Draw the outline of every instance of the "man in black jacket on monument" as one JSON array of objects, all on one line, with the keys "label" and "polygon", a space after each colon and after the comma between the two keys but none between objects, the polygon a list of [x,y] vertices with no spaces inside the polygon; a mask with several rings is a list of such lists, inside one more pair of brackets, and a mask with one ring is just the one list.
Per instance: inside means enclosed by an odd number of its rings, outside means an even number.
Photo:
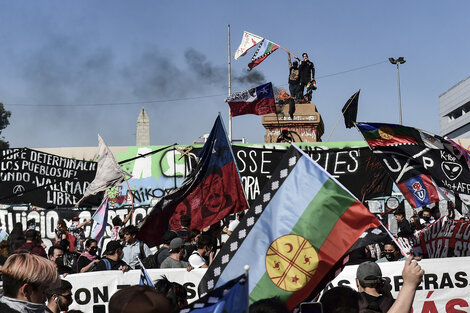
[{"label": "man in black jacket on monument", "polygon": [[310,82],[316,81],[315,80],[315,68],[313,62],[309,60],[308,55],[305,51],[302,55],[303,59],[300,64],[299,67],[299,84],[300,82],[299,92],[302,96],[304,93],[304,89],[306,85]]}]

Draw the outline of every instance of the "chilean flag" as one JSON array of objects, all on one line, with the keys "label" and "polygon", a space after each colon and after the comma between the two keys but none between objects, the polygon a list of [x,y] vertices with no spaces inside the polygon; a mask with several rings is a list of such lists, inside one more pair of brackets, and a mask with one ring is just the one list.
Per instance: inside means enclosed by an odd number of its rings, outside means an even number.
[{"label": "chilean flag", "polygon": [[183,215],[191,215],[191,229],[202,229],[218,222],[229,214],[248,209],[248,205],[246,200],[230,143],[228,139],[220,116],[218,116],[206,143],[198,156],[199,160],[197,165],[178,189],[162,198],[152,209],[148,215],[139,225],[139,232],[138,237],[150,246],[160,245],[164,232],[170,229],[177,231],[181,228],[180,220]]},{"label": "chilean flag", "polygon": [[230,108],[230,113],[232,117],[240,115],[249,114],[262,115],[270,113],[275,113],[276,111],[274,96],[273,90],[271,81],[269,83],[244,91],[231,94],[225,101],[229,104]]}]

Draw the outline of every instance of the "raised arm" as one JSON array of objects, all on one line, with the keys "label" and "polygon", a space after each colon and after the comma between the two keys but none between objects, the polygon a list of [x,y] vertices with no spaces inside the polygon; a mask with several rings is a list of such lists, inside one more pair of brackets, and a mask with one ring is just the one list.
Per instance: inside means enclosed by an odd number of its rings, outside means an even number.
[{"label": "raised arm", "polygon": [[414,262],[411,256],[406,259],[404,267],[402,273],[403,281],[403,285],[400,291],[396,300],[392,306],[387,313],[407,313],[411,311],[412,306],[415,295],[416,290],[421,281],[424,274],[424,271],[419,264],[415,260]]}]

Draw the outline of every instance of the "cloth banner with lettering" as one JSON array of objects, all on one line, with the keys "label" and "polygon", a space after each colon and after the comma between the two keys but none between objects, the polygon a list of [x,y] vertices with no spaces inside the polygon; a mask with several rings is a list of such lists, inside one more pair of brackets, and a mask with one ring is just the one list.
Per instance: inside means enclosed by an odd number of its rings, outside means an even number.
[{"label": "cloth banner with lettering", "polygon": [[463,194],[470,195],[470,168],[467,162],[468,156],[464,149],[439,136],[417,129],[400,125],[377,123],[357,123],[358,127],[371,148],[380,160],[411,206],[415,208],[420,207],[443,200],[450,200],[446,193]]},{"label": "cloth banner with lettering", "polygon": [[[354,148],[334,149],[324,150],[320,149],[316,150],[301,146],[302,149],[314,160],[340,182],[360,200],[369,199],[382,196],[390,196],[393,185],[393,182],[379,160],[368,147]],[[233,147],[242,181],[248,201],[252,203],[271,176],[279,161],[287,150],[261,148],[257,148],[234,145]]]},{"label": "cloth banner with lettering", "polygon": [[470,256],[470,221],[462,220],[456,220],[450,219],[445,216],[439,219],[432,224],[421,231],[418,235],[418,240],[417,245],[422,251],[424,258],[438,258],[453,257]]},{"label": "cloth banner with lettering", "polygon": [[[461,257],[459,258],[433,259],[424,259],[419,261],[419,265],[424,269],[425,273],[422,281],[419,285],[416,291],[412,306],[412,312],[418,313],[431,312],[468,312],[469,308],[469,297],[470,289],[468,272],[470,274],[470,257]],[[384,262],[378,263],[381,269],[383,277],[390,278],[391,289],[391,293],[395,300],[403,284],[402,272],[405,261],[396,261],[394,262]],[[357,290],[356,283],[356,274],[358,265],[345,266],[343,271],[330,283],[326,289],[338,286],[347,286]]]},{"label": "cloth banner with lettering", "polygon": [[[69,310],[79,310],[83,312],[108,312],[107,307],[110,299],[115,292],[121,289],[129,286],[138,284],[141,272],[140,270],[132,270],[125,273],[117,270],[109,270],[111,271],[91,272],[67,275],[64,279],[70,282],[73,286],[72,291],[74,302],[70,305]],[[150,280],[155,281],[162,278],[162,276],[166,276],[169,281],[178,283],[184,286],[187,292],[187,297],[188,303],[192,303],[199,298],[196,287],[207,269],[194,269],[189,272],[185,269],[175,269],[151,269],[147,270]]]},{"label": "cloth banner with lettering", "polygon": [[62,157],[26,148],[1,150],[0,159],[0,204],[20,204],[27,203],[44,208],[67,207],[72,207],[77,200],[81,198],[86,188],[95,177],[97,166],[96,162],[85,161]]}]

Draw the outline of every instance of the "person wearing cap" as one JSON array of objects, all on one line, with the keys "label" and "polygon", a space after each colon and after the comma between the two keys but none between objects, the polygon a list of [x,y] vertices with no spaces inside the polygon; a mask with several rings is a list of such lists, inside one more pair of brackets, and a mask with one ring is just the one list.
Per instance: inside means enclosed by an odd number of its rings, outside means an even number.
[{"label": "person wearing cap", "polygon": [[184,251],[184,239],[178,237],[173,239],[172,239],[169,246],[170,250],[169,256],[161,263],[160,268],[186,268],[189,272],[192,268],[188,262],[182,260],[183,255]]},{"label": "person wearing cap", "polygon": [[356,284],[360,293],[359,304],[360,308],[380,312],[387,312],[392,306],[395,301],[387,288],[384,288],[386,281],[382,276],[382,273],[379,265],[371,261],[367,261],[360,264],[357,269],[356,278]]},{"label": "person wearing cap", "polygon": [[174,238],[178,237],[176,232],[171,230],[164,232],[163,241],[163,243],[155,255],[157,262],[157,266],[160,267],[162,262],[171,254],[169,254],[170,248],[170,243]]},{"label": "person wearing cap", "polygon": [[130,268],[122,259],[123,252],[123,248],[119,241],[111,241],[106,245],[106,249],[104,253],[105,257],[103,257],[92,269],[92,271],[117,270],[121,270],[124,272],[129,270]]}]

